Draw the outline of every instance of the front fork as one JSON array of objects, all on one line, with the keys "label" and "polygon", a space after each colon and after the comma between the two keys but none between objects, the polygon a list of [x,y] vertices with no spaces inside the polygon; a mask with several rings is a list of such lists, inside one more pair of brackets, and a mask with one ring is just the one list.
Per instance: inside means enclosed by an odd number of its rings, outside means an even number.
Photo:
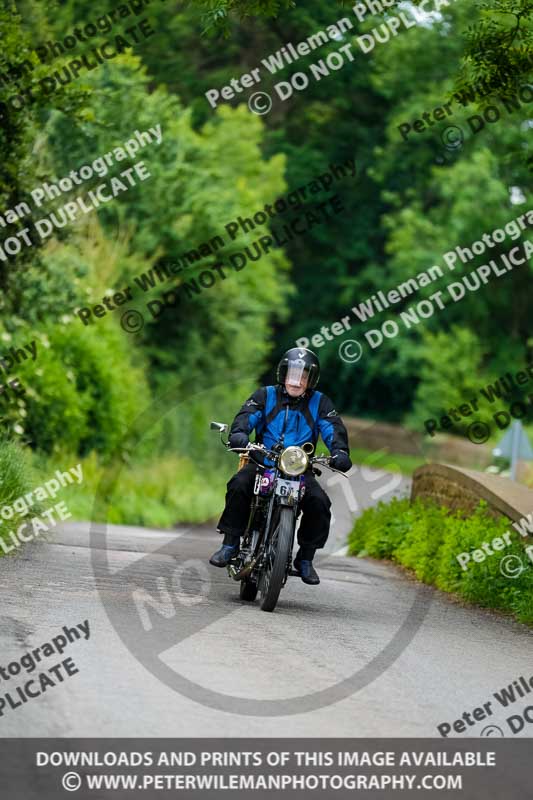
[{"label": "front fork", "polygon": [[[301,574],[294,570],[292,564],[292,555],[298,518],[301,511],[300,507],[305,490],[305,483],[302,482],[300,492],[297,501],[290,499],[276,499],[275,495],[272,495],[270,500],[267,521],[265,525],[264,530],[268,532],[268,536],[262,548],[261,558],[259,559],[258,567],[262,568],[264,558],[280,514],[282,508],[291,507],[293,514],[293,528],[291,546],[289,552],[289,557],[283,587],[285,584],[288,576],[298,576]],[[273,516],[276,510],[278,519]],[[280,473],[276,472],[276,476]]]},{"label": "front fork", "polygon": [[[298,518],[300,512],[299,503],[296,507],[290,504],[282,503],[277,503],[278,519],[274,519],[274,523],[270,530],[272,535],[279,520],[279,516],[283,508],[290,507],[292,508],[293,516],[292,535],[285,575],[282,586],[285,586],[288,576],[300,576],[300,573],[294,570],[292,564],[292,556]],[[264,548],[263,555],[264,557],[271,540],[271,536],[269,536]],[[260,562],[259,567],[263,566]]]},{"label": "front fork", "polygon": [[[277,521],[276,514],[281,508],[289,506],[293,509],[294,519],[293,534],[284,586],[288,575],[300,576],[292,567],[292,554],[297,522],[300,511],[300,505],[303,494],[300,494],[297,504],[276,501],[276,496],[272,494],[268,503],[268,509],[265,520],[263,515],[263,519],[259,525],[254,523],[257,513],[261,510],[260,495],[260,487],[261,475],[258,471],[254,488],[254,496],[247,525],[243,537],[243,546],[241,550],[247,550],[251,560],[243,567],[239,569],[233,562],[228,565],[228,574],[237,581],[249,576],[257,567],[261,571],[266,553]],[[252,534],[251,541],[246,545],[251,532]]]}]

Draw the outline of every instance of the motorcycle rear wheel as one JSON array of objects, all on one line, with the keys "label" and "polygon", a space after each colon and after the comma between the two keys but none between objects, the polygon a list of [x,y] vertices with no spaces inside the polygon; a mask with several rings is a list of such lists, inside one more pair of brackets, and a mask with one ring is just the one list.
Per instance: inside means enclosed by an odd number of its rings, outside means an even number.
[{"label": "motorcycle rear wheel", "polygon": [[279,521],[272,540],[275,550],[273,557],[270,562],[265,568],[260,580],[261,604],[261,610],[271,612],[275,608],[285,579],[290,550],[293,542],[294,516],[291,508],[285,507],[280,510]]}]

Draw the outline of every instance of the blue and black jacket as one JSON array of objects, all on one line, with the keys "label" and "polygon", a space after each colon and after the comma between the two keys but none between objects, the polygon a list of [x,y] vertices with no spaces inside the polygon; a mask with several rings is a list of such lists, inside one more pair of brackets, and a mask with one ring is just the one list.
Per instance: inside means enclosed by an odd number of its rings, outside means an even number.
[{"label": "blue and black jacket", "polygon": [[349,448],[347,431],[331,400],[319,391],[315,390],[306,391],[301,397],[291,398],[282,385],[263,387],[255,391],[242,407],[234,419],[230,432],[230,439],[235,434],[245,434],[248,438],[255,429],[256,441],[270,448],[277,443],[284,433],[284,446],[302,445],[306,442],[311,442],[316,446],[320,434],[332,456],[341,451],[349,454]]}]

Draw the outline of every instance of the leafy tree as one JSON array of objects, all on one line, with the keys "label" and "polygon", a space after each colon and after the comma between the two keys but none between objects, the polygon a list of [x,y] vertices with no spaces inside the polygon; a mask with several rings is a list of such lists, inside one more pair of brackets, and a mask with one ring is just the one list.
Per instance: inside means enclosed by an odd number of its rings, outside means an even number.
[{"label": "leafy tree", "polygon": [[[263,229],[231,242],[224,226],[242,214],[249,214],[284,192],[283,159],[279,156],[263,161],[260,148],[263,124],[240,110],[222,109],[215,119],[198,132],[192,131],[189,113],[161,87],[150,93],[148,77],[135,56],[121,56],[94,77],[91,94],[94,120],[76,126],[67,118],[59,118],[51,134],[57,174],[95,158],[128,139],[134,130],[147,130],[160,124],[163,138],[159,147],[154,143],[138,154],[152,177],[118,197],[100,215],[108,234],[117,229],[129,232],[130,264],[117,279],[128,282],[153,263],[175,263],[188,252],[220,234],[226,246],[219,252],[226,265],[231,255],[267,232]],[[256,356],[259,369],[268,350],[268,327],[272,316],[282,316],[288,284],[285,276],[287,265],[281,250],[275,250],[238,272],[228,266],[228,276],[211,289],[197,294],[181,290],[176,306],[162,316],[147,330],[147,344],[157,362],[167,370],[189,373],[193,365],[209,359],[209,347],[188,346],[188,342],[198,338],[195,328],[207,342],[214,336],[227,365]],[[173,286],[189,283],[219,258],[217,253],[192,265],[174,281],[162,284],[148,299],[156,299]],[[235,141],[242,143],[231,161],[226,158]],[[247,329],[251,319],[258,338],[251,340]],[[126,162],[119,162],[110,174],[120,173]],[[168,341],[181,341],[181,348],[168,348]]]},{"label": "leafy tree", "polygon": [[[98,384],[110,388],[99,369],[79,368],[86,377],[79,405],[65,396],[81,383],[72,359],[95,365],[97,332],[102,330],[102,355],[120,333],[122,367],[138,376],[141,399],[175,383],[187,394],[213,369],[221,376],[246,363],[246,385],[270,379],[279,351],[349,314],[353,329],[346,335],[364,341],[364,331],[386,319],[386,314],[365,325],[357,322],[349,309],[378,291],[388,289],[435,264],[456,245],[468,246],[486,231],[501,226],[524,209],[529,187],[528,105],[521,103],[513,113],[492,93],[460,103],[458,97],[487,76],[503,75],[502,96],[507,102],[526,75],[530,12],[525,0],[510,8],[505,0],[481,7],[466,0],[363,55],[355,38],[383,20],[378,16],[359,24],[347,4],[318,0],[244,3],[239,0],[202,0],[188,4],[152,3],[138,16],[116,21],[112,30],[77,48],[76,55],[113,37],[146,16],[156,34],[47,97],[38,94],[24,114],[8,110],[1,133],[0,197],[6,209],[41,181],[54,180],[121,144],[134,131],[161,125],[164,141],[139,152],[151,178],[119,196],[78,225],[59,230],[48,246],[27,249],[0,267],[4,334],[12,341],[42,333],[55,342],[46,378],[35,382],[35,394],[24,407],[26,423],[8,418],[36,443],[61,438],[61,407],[55,406],[48,431],[43,406],[59,388],[63,371],[73,373],[63,399],[76,421],[65,425],[65,436],[75,448],[107,450],[119,401],[107,420],[101,418],[102,438],[93,436]],[[340,361],[337,338],[319,349],[324,382],[344,411],[399,420],[414,403],[415,415],[433,407],[436,394],[445,389],[448,373],[436,368],[438,347],[459,353],[465,347],[463,386],[509,360],[521,362],[527,355],[529,271],[523,268],[499,283],[497,293],[486,287],[372,352],[369,347],[357,366]],[[224,224],[252,213],[348,159],[357,161],[357,176],[333,184],[345,210],[322,226],[234,272],[230,266],[213,287],[196,293],[189,287],[220,258],[224,263],[269,231],[265,225],[230,241]],[[288,42],[297,43],[344,15],[355,24],[341,42],[352,46],[355,61],[281,103],[273,86],[342,46],[335,40],[272,76],[263,71],[262,83],[214,112],[204,94],[259,65],[262,59]],[[78,305],[98,303],[106,291],[131,284],[139,273],[173,262],[219,233],[225,238],[224,249],[193,264],[146,295],[136,290],[134,307],[145,313],[147,300],[161,300],[170,288],[177,290],[174,304],[129,341],[118,328],[118,314],[85,329],[71,311]],[[27,90],[53,67],[38,64],[30,49],[44,39],[62,39],[74,26],[110,13],[106,0],[38,4],[25,0],[1,15],[7,61],[33,57],[35,70],[16,85]],[[183,419],[169,421],[168,442],[192,442],[205,422],[207,403],[198,402]],[[249,113],[245,101],[256,88],[270,93],[276,101],[271,113],[260,118]],[[452,111],[419,134],[411,126],[423,113],[447,103]],[[502,119],[474,134],[474,114],[482,118],[488,104],[497,104]],[[241,401],[243,386],[219,389],[219,407],[230,409]],[[441,137],[450,125],[463,130],[463,144],[452,152]],[[478,261],[447,271],[442,283],[458,279]],[[293,216],[314,210],[326,194],[309,199]],[[69,53],[52,63],[55,71],[73,58]],[[416,295],[417,301],[441,287],[434,284]],[[131,165],[130,160],[114,165],[110,176]],[[483,340],[482,355],[467,343]],[[414,300],[408,298],[389,313],[395,314]],[[406,140],[398,128],[411,124]],[[135,403],[124,414],[135,414]]]},{"label": "leafy tree", "polygon": [[465,34],[466,44],[463,60],[463,69],[458,82],[460,86],[465,87],[470,83],[483,81],[494,82],[498,88],[493,90],[492,95],[512,96],[520,84],[531,76],[533,49],[533,4],[528,0],[495,0],[491,3],[478,4],[481,10],[481,19],[468,29]]},{"label": "leafy tree", "polygon": [[[386,240],[381,262],[369,262],[367,269],[351,281],[350,294],[360,302],[381,287],[384,291],[436,264],[442,268],[445,276],[367,324],[355,328],[356,338],[361,338],[369,327],[376,327],[388,317],[396,319],[399,311],[463,276],[489,258],[496,258],[514,244],[509,237],[482,257],[465,264],[459,260],[453,272],[443,262],[443,255],[459,246],[466,247],[526,211],[530,179],[522,154],[527,151],[528,106],[521,104],[511,113],[500,103],[501,120],[474,133],[479,124],[471,119],[483,114],[484,102],[463,104],[454,96],[455,71],[463,52],[459,35],[473,9],[466,3],[443,10],[443,21],[411,30],[374,52],[373,84],[390,102],[386,120],[387,142],[375,149],[371,174],[382,187],[382,197],[389,207],[381,219]],[[371,352],[366,374],[373,374],[383,391],[371,394],[384,414],[392,407],[385,386],[392,386],[404,409],[416,399],[417,416],[423,404],[429,409],[429,397],[435,385],[427,370],[421,369],[426,357],[425,332],[440,333],[452,341],[454,326],[467,327],[484,342],[483,361],[471,361],[472,377],[482,382],[484,374],[499,373],[499,365],[510,359],[519,367],[528,358],[527,333],[528,323],[527,298],[531,275],[527,265],[504,278],[467,295],[460,303],[450,305],[408,332],[402,327],[399,336]],[[462,130],[463,144],[454,150],[445,148],[447,127]],[[431,118],[432,111],[448,102],[449,112],[441,122]],[[422,118],[424,110],[431,115],[422,132],[413,131],[414,120]],[[403,138],[399,127],[408,124],[412,127]],[[444,392],[446,381],[443,377],[441,385]],[[423,389],[429,380],[427,396]]]}]

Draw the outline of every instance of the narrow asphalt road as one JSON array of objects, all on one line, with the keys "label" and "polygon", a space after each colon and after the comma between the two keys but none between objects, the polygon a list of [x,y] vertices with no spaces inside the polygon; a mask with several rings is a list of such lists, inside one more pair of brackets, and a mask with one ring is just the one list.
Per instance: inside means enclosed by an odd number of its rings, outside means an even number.
[{"label": "narrow asphalt road", "polygon": [[[26,659],[19,675],[0,679],[0,736],[116,737],[121,736],[437,736],[437,727],[491,701],[486,717],[467,725],[461,736],[496,735],[495,725],[508,737],[513,736],[505,719],[528,705],[528,696],[504,709],[492,695],[523,675],[528,680],[533,672],[531,632],[523,626],[481,610],[463,608],[446,597],[409,579],[393,566],[344,556],[343,546],[354,515],[379,500],[406,493],[410,485],[398,475],[354,467],[349,482],[339,476],[321,477],[334,502],[333,532],[319,567],[321,586],[312,588],[291,577],[272,615],[238,599],[238,586],[222,571],[209,566],[206,559],[220,541],[212,526],[184,528],[166,532],[123,526],[92,526],[88,523],[71,523],[28,545],[16,554],[0,559],[0,668],[37,649],[41,660],[34,672]],[[46,670],[50,678],[40,695],[23,702],[15,689]],[[88,619],[90,635],[69,633],[72,642],[57,640],[52,654],[42,646]],[[48,669],[70,657],[78,672],[72,675]],[[533,727],[527,723],[519,735],[531,736]],[[11,691],[14,707],[1,700]]]}]

